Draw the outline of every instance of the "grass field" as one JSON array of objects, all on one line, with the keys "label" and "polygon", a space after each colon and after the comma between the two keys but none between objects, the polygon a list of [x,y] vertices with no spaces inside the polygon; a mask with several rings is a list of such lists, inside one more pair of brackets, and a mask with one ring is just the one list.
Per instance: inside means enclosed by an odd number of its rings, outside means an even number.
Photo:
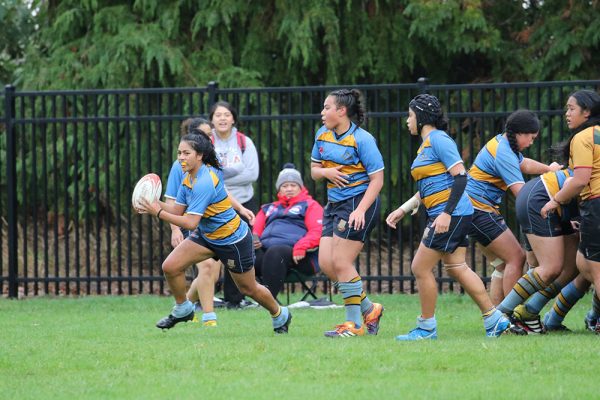
[{"label": "grass field", "polygon": [[590,300],[589,294],[572,312],[565,322],[575,333],[486,339],[478,311],[468,297],[444,294],[438,301],[438,341],[403,343],[394,341],[394,336],[412,329],[419,309],[417,296],[405,295],[372,296],[384,304],[386,310],[379,336],[347,339],[330,339],[322,336],[322,332],[343,320],[343,309],[325,310],[295,309],[289,336],[274,336],[267,312],[262,309],[219,311],[219,327],[206,329],[192,323],[182,324],[164,333],[153,324],[170,310],[172,299],[164,297],[126,297],[38,298],[16,301],[0,299],[0,399],[151,399],[160,398],[245,399],[334,399],[339,397],[374,399],[439,399],[443,398],[486,399],[524,398],[531,399],[598,398],[597,363],[600,353],[600,337],[584,331],[582,319]]}]

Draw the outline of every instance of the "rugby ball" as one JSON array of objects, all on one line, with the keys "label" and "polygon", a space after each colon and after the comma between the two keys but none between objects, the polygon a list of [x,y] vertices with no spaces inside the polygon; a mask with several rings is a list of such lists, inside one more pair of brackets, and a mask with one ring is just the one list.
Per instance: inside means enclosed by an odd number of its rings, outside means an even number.
[{"label": "rugby ball", "polygon": [[134,188],[132,196],[132,206],[138,211],[140,207],[140,200],[143,198],[147,200],[151,203],[159,199],[162,192],[162,185],[160,177],[157,174],[151,173],[144,176],[139,180]]}]

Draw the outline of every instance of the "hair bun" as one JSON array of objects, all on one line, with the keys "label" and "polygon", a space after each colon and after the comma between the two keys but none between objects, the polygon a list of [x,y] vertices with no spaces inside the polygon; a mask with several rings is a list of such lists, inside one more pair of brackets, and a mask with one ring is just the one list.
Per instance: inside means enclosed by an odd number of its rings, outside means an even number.
[{"label": "hair bun", "polygon": [[295,169],[295,165],[292,163],[286,163],[283,165],[283,169]]}]

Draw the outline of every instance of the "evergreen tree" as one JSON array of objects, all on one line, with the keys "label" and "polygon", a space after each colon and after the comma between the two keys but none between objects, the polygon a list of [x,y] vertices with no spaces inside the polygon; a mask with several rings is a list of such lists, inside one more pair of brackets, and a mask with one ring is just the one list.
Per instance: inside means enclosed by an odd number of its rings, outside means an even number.
[{"label": "evergreen tree", "polygon": [[[564,0],[537,1],[435,0],[203,0],[134,0],[55,0],[34,5],[40,10],[34,21],[40,28],[29,42],[22,69],[15,71],[14,80],[22,87],[27,89],[203,86],[209,81],[218,81],[221,87],[274,86],[406,82],[413,82],[420,76],[428,76],[432,82],[446,83],[570,79],[589,79],[597,77],[595,66],[599,62],[600,23],[594,15],[599,1],[579,2]],[[6,51],[8,40],[0,60],[20,58],[19,52]],[[27,30],[30,22],[13,20],[12,28]],[[6,77],[16,69],[0,64],[0,69]],[[0,7],[0,21],[7,22]]]}]

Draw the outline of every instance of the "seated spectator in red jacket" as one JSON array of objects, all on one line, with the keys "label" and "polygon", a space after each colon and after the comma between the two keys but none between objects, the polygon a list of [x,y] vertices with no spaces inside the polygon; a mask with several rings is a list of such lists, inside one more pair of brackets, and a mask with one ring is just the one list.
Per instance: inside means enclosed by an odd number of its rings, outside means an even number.
[{"label": "seated spectator in red jacket", "polygon": [[253,229],[256,253],[256,275],[271,292],[275,298],[283,287],[283,283],[289,269],[294,268],[303,273],[310,275],[319,272],[318,259],[318,247],[321,236],[323,212],[322,206],[311,197],[304,186],[300,172],[296,170],[293,164],[288,163],[280,173],[276,182],[276,187],[278,191],[278,201],[262,205],[256,217]]}]

